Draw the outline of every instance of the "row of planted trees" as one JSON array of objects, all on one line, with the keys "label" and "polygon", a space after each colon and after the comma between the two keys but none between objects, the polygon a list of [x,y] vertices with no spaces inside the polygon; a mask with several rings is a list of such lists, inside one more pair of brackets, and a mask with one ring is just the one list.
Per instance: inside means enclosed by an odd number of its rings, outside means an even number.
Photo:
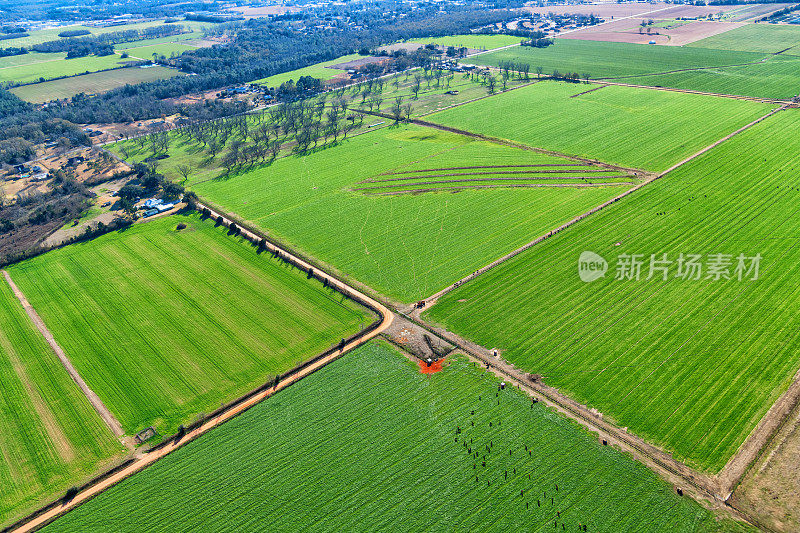
[{"label": "row of planted trees", "polygon": [[[206,164],[217,160],[225,174],[259,164],[272,163],[285,148],[303,154],[338,142],[363,125],[365,109],[379,111],[384,101],[382,93],[386,82],[382,79],[321,94],[312,98],[279,104],[262,112],[204,121],[188,122],[168,131],[166,124],[161,130],[132,139],[140,152],[148,149],[153,155],[147,159],[151,165],[158,165],[158,161],[168,156],[173,142],[191,143],[206,156]],[[398,123],[412,114],[412,106],[400,97],[394,99],[391,113]],[[194,170],[189,165],[177,165],[176,170],[186,180]],[[129,150],[123,146],[121,152],[126,159],[129,155]]]}]

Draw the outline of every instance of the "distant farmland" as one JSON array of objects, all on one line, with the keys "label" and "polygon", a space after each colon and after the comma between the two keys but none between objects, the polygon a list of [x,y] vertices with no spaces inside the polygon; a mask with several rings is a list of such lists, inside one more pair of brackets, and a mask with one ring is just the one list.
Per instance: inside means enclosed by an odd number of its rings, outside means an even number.
[{"label": "distant farmland", "polygon": [[346,70],[333,69],[328,67],[341,63],[351,61],[363,57],[358,54],[352,54],[306,67],[260,79],[253,82],[254,83],[271,87],[278,87],[283,83],[290,80],[298,81],[301,76],[312,76],[324,80],[329,80],[340,74],[345,74]]},{"label": "distant farmland", "polygon": [[717,67],[758,61],[765,57],[764,53],[663,46],[568,39],[556,39],[555,44],[545,48],[515,47],[479,55],[467,59],[465,62],[482,65],[498,66],[503,62],[528,63],[533,73],[537,67],[542,67],[545,74],[551,74],[555,70],[566,72],[578,72],[582,76],[587,73],[593,78],[600,78],[659,73],[680,69],[703,67]]},{"label": "distant farmland", "polygon": [[[63,248],[13,266],[8,270],[84,378],[131,435],[152,424],[163,434],[171,433],[179,426],[262,384],[368,325],[373,319],[360,307],[293,269],[226,234],[224,229],[194,215],[169,217],[138,224],[122,232],[109,234],[84,244]],[[190,226],[179,232],[175,228],[180,221]]]},{"label": "distant farmland", "polygon": [[578,96],[573,96],[596,87],[547,81],[430,115],[427,119],[444,125],[520,142],[532,146],[652,171],[662,171],[769,111],[774,105],[726,99],[701,95],[692,95],[614,86],[609,86]]},{"label": "distant farmland", "polygon": [[[445,296],[428,314],[431,319],[486,346],[498,346],[504,358],[527,371],[541,374],[546,382],[599,410],[604,416],[667,449],[703,470],[719,471],[791,381],[800,364],[800,301],[796,282],[800,253],[795,244],[800,225],[795,215],[800,194],[794,169],[800,169],[800,112],[789,109],[765,120],[656,182]],[[713,253],[731,254],[730,279],[710,280],[705,265],[699,281],[676,278],[678,254],[701,254],[703,264]],[[605,277],[590,284],[580,281],[577,270],[578,257],[588,250],[608,259],[610,267]],[[621,254],[642,254],[645,261],[640,280],[616,279],[616,258]],[[761,253],[760,279],[736,280],[737,254],[751,257]],[[665,252],[672,261],[670,278],[663,282],[661,270],[646,281],[651,253],[661,260]]]},{"label": "distant farmland", "polygon": [[40,333],[36,330],[4,279],[0,279],[0,401],[0,505],[0,525],[10,522],[45,502],[55,493],[79,483],[108,461],[122,453],[123,449],[69,376]]},{"label": "distant farmland", "polygon": [[100,93],[129,84],[134,84],[182,75],[180,71],[170,68],[158,66],[144,69],[134,67],[93,73],[13,88],[9,90],[22,99],[34,103],[42,103],[56,99],[70,98],[79,93]]},{"label": "distant farmland", "polygon": [[409,43],[434,44],[444,47],[452,46],[458,48],[465,47],[471,49],[482,49],[487,50],[520,43],[525,38],[508,35],[492,35],[471,34],[467,35],[455,35],[440,37],[433,37],[418,39],[412,39],[408,41]]},{"label": "distant farmland", "polygon": [[800,49],[797,48],[800,43],[800,28],[795,25],[757,24],[749,24],[739,28],[694,42],[688,46],[726,50],[749,51],[763,53],[775,53],[787,50],[783,53],[790,55],[800,55]]},{"label": "distant farmland", "polygon": [[[46,54],[40,54],[49,58],[44,61],[39,61],[38,54],[30,53],[23,56],[12,56],[16,57],[24,57],[29,56],[33,62],[7,68],[0,68],[0,82],[6,82],[25,83],[39,80],[40,78],[51,79],[56,77],[69,76],[106,69],[114,69],[124,66],[129,60],[122,60],[120,55],[114,54],[106,56],[88,56],[79,58],[65,59],[66,53]],[[114,74],[124,78],[125,74]],[[21,87],[13,91],[25,89]]]},{"label": "distant farmland", "polygon": [[717,523],[712,514],[691,500],[675,495],[672,487],[619,451],[600,445],[595,437],[514,389],[498,390],[498,380],[457,355],[439,374],[427,375],[382,341],[358,349],[96,497],[44,529],[49,532],[77,532],[112,526],[117,532],[141,531],[142,523],[157,531],[193,530],[234,531],[268,530],[319,531],[485,531],[489,530],[576,531],[582,523],[592,532],[646,531],[651,532],[735,531],[744,529],[731,522]]}]

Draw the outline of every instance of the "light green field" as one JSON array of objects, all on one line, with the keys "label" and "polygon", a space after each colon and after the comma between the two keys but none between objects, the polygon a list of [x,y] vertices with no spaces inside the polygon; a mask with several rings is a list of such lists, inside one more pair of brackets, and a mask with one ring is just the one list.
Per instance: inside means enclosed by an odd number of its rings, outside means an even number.
[{"label": "light green field", "polygon": [[0,406],[0,526],[6,525],[73,485],[79,484],[106,463],[122,453],[123,449],[96,413],[27,316],[5,280],[0,280]]},{"label": "light green field", "polygon": [[116,51],[121,52],[131,48],[138,48],[157,44],[176,43],[186,44],[187,41],[194,41],[202,38],[202,31],[195,30],[194,32],[162,37],[117,44],[114,47]]},{"label": "light green field", "polygon": [[116,69],[110,71],[98,72],[12,88],[10,92],[22,99],[33,103],[43,103],[51,100],[69,98],[81,92],[88,94],[105,92],[129,84],[135,84],[167,78],[182,74],[179,70],[158,66],[150,68],[142,69],[137,67]]},{"label": "light green field", "polygon": [[301,76],[310,76],[324,80],[329,80],[340,74],[345,74],[345,70],[332,69],[327,67],[341,63],[355,60],[364,57],[358,54],[350,54],[336,59],[319,63],[314,65],[275,75],[252,82],[258,84],[270,87],[277,87],[286,81],[293,80],[296,82]]},{"label": "light green field", "polygon": [[[28,83],[42,78],[46,80],[64,76],[72,76],[96,71],[121,67],[126,64],[126,60],[121,59],[119,55],[113,54],[106,56],[91,56],[69,59],[63,59],[66,54],[41,54],[48,56],[60,56],[60,59],[53,58],[45,62],[37,62],[6,68],[0,68],[0,82]],[[38,54],[29,53],[35,60]]]},{"label": "light green field", "polygon": [[707,96],[611,86],[572,98],[572,96],[596,86],[547,81],[488,98],[469,104],[430,115],[427,120],[474,132],[513,140],[532,146],[601,160],[605,162],[654,171],[662,171],[773,109],[772,105]]},{"label": "light green field", "polygon": [[439,37],[433,37],[421,39],[412,39],[406,42],[425,44],[434,44],[445,47],[453,46],[457,48],[464,47],[471,49],[482,50],[489,50],[515,44],[519,44],[524,38],[506,35],[490,35],[470,34],[468,35],[458,35]]},{"label": "light green field", "polygon": [[124,52],[127,52],[131,58],[137,58],[151,60],[154,53],[159,56],[164,56],[169,58],[173,55],[179,55],[186,51],[196,50],[197,47],[187,45],[179,43],[163,43],[125,49]]},{"label": "light green field", "polygon": [[556,39],[555,44],[545,48],[515,47],[467,58],[464,62],[472,64],[498,66],[505,61],[530,64],[531,72],[536,72],[536,67],[542,67],[545,74],[550,74],[555,70],[562,72],[578,72],[582,77],[587,73],[592,78],[601,78],[660,73],[684,68],[715,67],[732,65],[758,61],[765,57],[764,53],[663,46],[568,39]]},{"label": "light green field", "polygon": [[793,25],[758,23],[760,24],[749,24],[726,32],[693,42],[686,46],[697,48],[709,48],[727,50],[767,53],[776,53],[788,49],[787,54],[800,55],[800,49],[795,48],[800,44],[800,27]]},{"label": "light green field", "polygon": [[[120,233],[111,233],[84,244],[63,248],[10,267],[10,273],[73,362],[78,371],[119,420],[129,435],[153,424],[162,435],[264,383],[368,325],[373,319],[361,308],[266,254],[258,255],[255,248],[225,234],[225,230],[195,216],[172,216],[136,225]],[[180,221],[190,226],[179,232],[175,228]]]},{"label": "light green field", "polygon": [[110,528],[119,532],[140,532],[144,523],[151,531],[537,531],[577,531],[581,523],[591,532],[645,531],[654,532],[745,531],[745,525],[718,521],[691,499],[675,496],[671,486],[618,450],[598,444],[597,438],[512,388],[498,393],[498,379],[456,356],[442,372],[423,376],[413,364],[383,341],[354,351],[96,497],[45,528],[46,532],[79,532]]},{"label": "light green field", "polygon": [[28,52],[30,53],[13,56],[8,56],[0,58],[0,76],[2,76],[5,69],[12,69],[19,66],[65,59],[67,53],[46,53]]},{"label": "light green field", "polygon": [[340,145],[301,157],[292,156],[241,174],[189,184],[202,197],[268,231],[273,236],[389,297],[408,303],[428,295],[624,190],[628,185],[589,188],[551,187],[532,189],[472,189],[454,194],[449,192],[376,196],[351,191],[359,182],[422,160],[432,168],[450,166],[564,162],[563,160],[515,148],[509,148],[427,128],[404,126],[397,128],[387,128],[355,137]]},{"label": "light green field", "polygon": [[[476,341],[501,350],[503,357],[527,371],[541,374],[545,380],[633,432],[663,446],[691,464],[712,472],[719,471],[790,383],[800,364],[800,304],[797,281],[800,252],[795,244],[800,225],[795,215],[800,194],[796,178],[800,163],[800,112],[789,109],[769,118],[650,185],[445,296],[428,312],[429,318]],[[592,251],[608,260],[609,270],[602,279],[586,284],[578,277],[577,260],[584,251]],[[644,254],[640,279],[617,279],[619,254]],[[679,254],[701,254],[701,280],[677,279]],[[762,256],[759,279],[752,281],[752,273],[739,281],[736,271],[738,254]],[[730,280],[708,278],[711,254],[731,254]],[[660,270],[648,281],[651,254],[673,260],[665,282]]]},{"label": "light green field", "polygon": [[[141,30],[148,27],[159,26],[163,24],[163,21],[159,20],[125,25],[98,28],[80,25],[66,26],[33,31],[28,37],[23,37],[15,39],[2,40],[2,47],[12,47],[29,46],[55,40],[62,39],[57,35],[64,31],[81,29],[90,31],[94,35],[98,35],[113,32],[135,29]],[[188,29],[192,28],[195,32],[200,31],[205,27],[212,26],[212,23],[180,20],[176,25],[181,25]]]},{"label": "light green field", "polygon": [[781,99],[788,99],[800,93],[800,58],[789,56],[776,56],[763,63],[745,66],[682,72],[652,76],[633,77],[624,79],[625,83],[667,87],[717,93]]}]

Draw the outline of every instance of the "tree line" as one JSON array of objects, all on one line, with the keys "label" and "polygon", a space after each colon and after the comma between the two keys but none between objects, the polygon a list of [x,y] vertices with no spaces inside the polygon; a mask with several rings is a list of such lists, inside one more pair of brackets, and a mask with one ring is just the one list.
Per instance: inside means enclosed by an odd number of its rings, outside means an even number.
[{"label": "tree line", "polygon": [[[219,25],[218,31],[230,31],[234,39],[230,44],[189,51],[176,58],[168,59],[167,64],[197,75],[176,77],[116,89],[92,98],[73,100],[31,110],[17,106],[13,112],[0,118],[0,139],[9,137],[9,131],[17,131],[21,125],[57,118],[76,123],[131,122],[180,112],[192,116],[203,111],[192,111],[189,106],[180,105],[165,99],[252,81],[346,55],[364,46],[371,48],[384,43],[424,36],[442,36],[460,32],[466,27],[474,27],[514,18],[518,12],[505,9],[486,10],[482,4],[471,3],[450,8],[442,14],[436,5],[425,6],[414,10],[387,0],[373,3],[369,6],[333,5],[324,9],[308,24],[313,30],[296,30],[290,23],[263,19],[257,19]],[[324,15],[344,12],[363,29],[354,30],[351,25],[323,31],[313,28],[312,23],[325,22]],[[217,106],[218,111],[232,111]]]}]

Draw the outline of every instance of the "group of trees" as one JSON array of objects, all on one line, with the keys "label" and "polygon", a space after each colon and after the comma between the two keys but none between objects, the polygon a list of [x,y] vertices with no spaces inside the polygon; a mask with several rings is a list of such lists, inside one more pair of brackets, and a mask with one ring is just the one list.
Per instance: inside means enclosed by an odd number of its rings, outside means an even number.
[{"label": "group of trees", "polygon": [[[516,73],[517,78],[521,80],[526,80],[530,79],[529,74],[531,68],[529,64],[525,63],[515,63],[511,61],[504,61],[499,63],[499,68],[504,79],[513,77]],[[555,68],[552,73],[545,76],[549,78],[577,83],[582,79],[587,81],[591,78],[589,73],[580,74],[576,72],[569,72],[562,73]],[[544,69],[541,67],[535,67],[537,78],[541,78],[544,74]]]},{"label": "group of trees", "polygon": [[533,38],[520,42],[521,46],[531,47],[538,48],[545,48],[555,43],[554,39],[548,38],[541,37],[537,38]]},{"label": "group of trees", "polygon": [[11,56],[27,54],[28,53],[28,49],[24,47],[9,47],[7,48],[0,48],[0,57],[4,57]]},{"label": "group of trees", "polygon": [[[60,118],[77,123],[127,122],[152,118],[184,111],[191,116],[204,110],[195,111],[165,99],[243,83],[339,57],[362,47],[373,48],[383,43],[425,36],[440,36],[457,33],[467,27],[475,27],[516,17],[518,12],[506,9],[486,9],[485,3],[468,2],[464,5],[449,6],[447,12],[440,12],[439,6],[426,4],[416,9],[386,0],[380,0],[369,5],[326,5],[313,15],[304,14],[303,29],[295,29],[296,22],[273,19],[255,19],[218,25],[218,31],[230,32],[234,37],[230,44],[185,52],[177,58],[167,59],[166,64],[197,75],[183,76],[114,89],[95,98],[60,103],[43,109],[26,110],[22,108],[0,119],[0,139],[8,127],[55,118]],[[316,25],[333,15],[345,15],[352,24],[343,24],[327,30],[319,30]],[[0,89],[0,102],[5,98]]]},{"label": "group of trees", "polygon": [[135,212],[135,203],[142,197],[159,195],[166,201],[177,201],[181,199],[185,192],[182,185],[170,181],[157,172],[157,164],[137,163],[134,167],[134,178],[123,186],[118,192],[119,203],[124,212],[131,214]]},{"label": "group of trees", "polygon": [[[15,126],[7,131],[0,135],[0,163],[9,164],[19,164],[32,159],[35,153],[34,145],[50,139],[63,149],[90,144],[89,138],[81,128],[69,122],[59,119],[48,119],[40,123],[31,123]],[[2,108],[2,99],[0,99],[0,111]]]},{"label": "group of trees", "polygon": [[184,32],[184,26],[175,24],[163,24],[158,26],[147,27],[140,30],[134,29],[111,32],[83,37],[75,36],[91,34],[88,30],[76,30],[66,31],[58,34],[65,38],[32,45],[31,49],[37,52],[49,53],[56,52],[66,52],[68,58],[81,57],[92,54],[100,56],[114,54],[113,44],[177,35]]}]

